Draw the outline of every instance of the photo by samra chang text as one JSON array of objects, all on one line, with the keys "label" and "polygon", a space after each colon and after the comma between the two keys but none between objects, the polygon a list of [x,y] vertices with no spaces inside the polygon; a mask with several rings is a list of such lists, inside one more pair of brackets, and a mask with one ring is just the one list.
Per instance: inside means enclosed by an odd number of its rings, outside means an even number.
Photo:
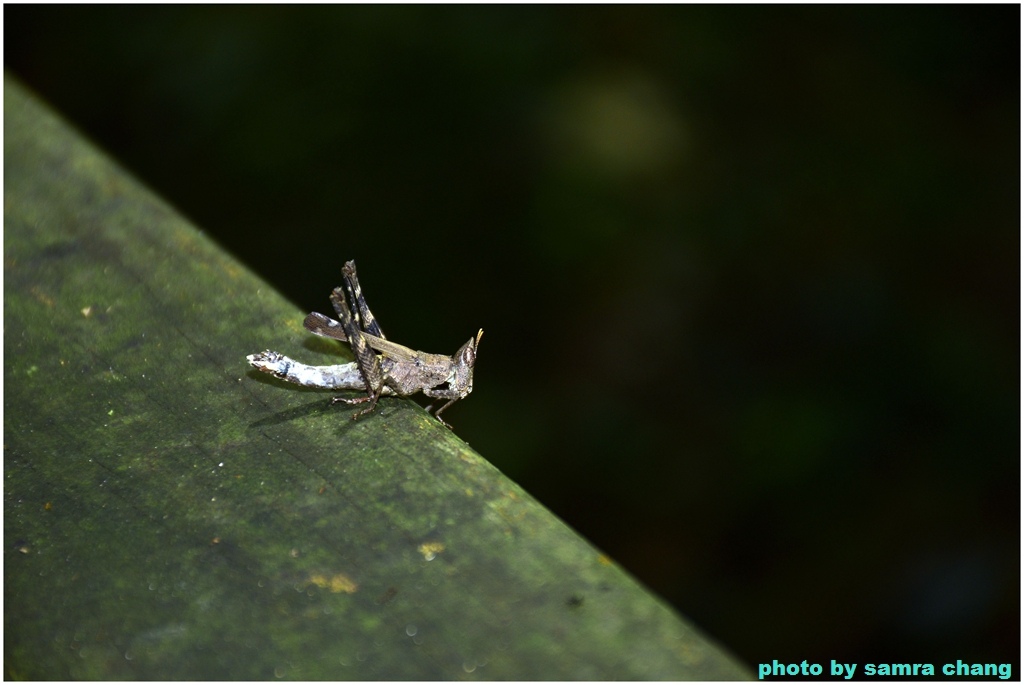
[{"label": "photo by samra chang text", "polygon": [[774,660],[770,663],[758,663],[758,679],[787,679],[799,676],[808,677],[820,677],[824,679],[860,679],[876,677],[883,678],[914,677],[934,677],[938,679],[962,679],[970,677],[980,677],[995,678],[1006,680],[1012,678],[1012,663],[972,663],[959,660],[953,662],[936,665],[929,663],[867,663],[862,665],[845,663],[831,660],[826,674],[823,664],[805,661],[798,663],[786,663]]}]

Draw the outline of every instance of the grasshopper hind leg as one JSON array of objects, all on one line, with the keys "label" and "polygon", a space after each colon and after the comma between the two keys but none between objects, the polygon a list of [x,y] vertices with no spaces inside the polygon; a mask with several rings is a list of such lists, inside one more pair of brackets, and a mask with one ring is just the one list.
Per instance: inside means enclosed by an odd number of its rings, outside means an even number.
[{"label": "grasshopper hind leg", "polygon": [[340,322],[352,349],[360,372],[364,379],[367,393],[366,397],[354,399],[336,398],[331,402],[340,400],[348,404],[360,404],[370,401],[370,405],[354,415],[353,420],[373,411],[381,394],[385,387],[385,380],[377,354],[369,345],[357,320],[346,301],[342,290],[336,288],[332,295],[332,301],[340,318]]},{"label": "grasshopper hind leg", "polygon": [[351,260],[343,266],[342,273],[348,300],[351,306],[352,316],[361,330],[382,339],[386,338],[367,304],[357,277],[355,262]]}]

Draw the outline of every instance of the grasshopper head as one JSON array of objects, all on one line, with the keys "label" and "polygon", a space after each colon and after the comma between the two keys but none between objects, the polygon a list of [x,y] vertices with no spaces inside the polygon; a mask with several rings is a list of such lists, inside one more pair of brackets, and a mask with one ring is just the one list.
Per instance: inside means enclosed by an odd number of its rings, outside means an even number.
[{"label": "grasshopper head", "polygon": [[471,339],[459,349],[454,358],[455,362],[452,379],[449,384],[450,388],[458,391],[460,397],[464,397],[471,393],[473,388],[473,372],[475,364],[477,348],[483,333],[482,328],[475,337]]}]

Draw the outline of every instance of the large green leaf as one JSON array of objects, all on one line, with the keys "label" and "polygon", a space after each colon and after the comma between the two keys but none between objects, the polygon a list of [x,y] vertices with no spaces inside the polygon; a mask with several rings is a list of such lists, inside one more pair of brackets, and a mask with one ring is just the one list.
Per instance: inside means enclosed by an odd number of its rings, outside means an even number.
[{"label": "large green leaf", "polygon": [[[5,666],[8,678],[472,679],[634,679],[745,678],[750,674],[410,400],[382,399],[379,412],[353,423],[350,407],[328,405],[328,394],[289,386],[249,370],[244,355],[270,347],[312,363],[338,363],[348,351],[304,334],[299,312],[8,79],[4,91]],[[303,259],[299,246],[266,244],[290,259]]]}]

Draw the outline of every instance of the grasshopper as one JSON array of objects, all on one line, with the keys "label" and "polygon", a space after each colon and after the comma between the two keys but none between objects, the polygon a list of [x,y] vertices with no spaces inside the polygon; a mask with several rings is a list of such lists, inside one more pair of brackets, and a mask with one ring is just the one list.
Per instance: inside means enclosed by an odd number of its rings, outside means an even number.
[{"label": "grasshopper", "polygon": [[448,400],[433,414],[439,422],[451,428],[439,415],[456,401],[469,395],[473,389],[473,375],[478,345],[483,334],[482,329],[452,356],[422,352],[388,341],[367,305],[357,278],[355,261],[348,261],[342,269],[344,287],[335,287],[330,298],[339,321],[316,312],[310,313],[304,320],[304,327],[314,334],[349,343],[356,358],[354,362],[329,366],[309,366],[269,350],[248,356],[247,361],[256,369],[291,383],[311,387],[347,390],[365,390],[367,396],[354,398],[334,397],[332,403],[342,402],[351,405],[370,403],[352,416],[354,420],[373,411],[380,396],[407,396],[419,391],[431,398]]}]

